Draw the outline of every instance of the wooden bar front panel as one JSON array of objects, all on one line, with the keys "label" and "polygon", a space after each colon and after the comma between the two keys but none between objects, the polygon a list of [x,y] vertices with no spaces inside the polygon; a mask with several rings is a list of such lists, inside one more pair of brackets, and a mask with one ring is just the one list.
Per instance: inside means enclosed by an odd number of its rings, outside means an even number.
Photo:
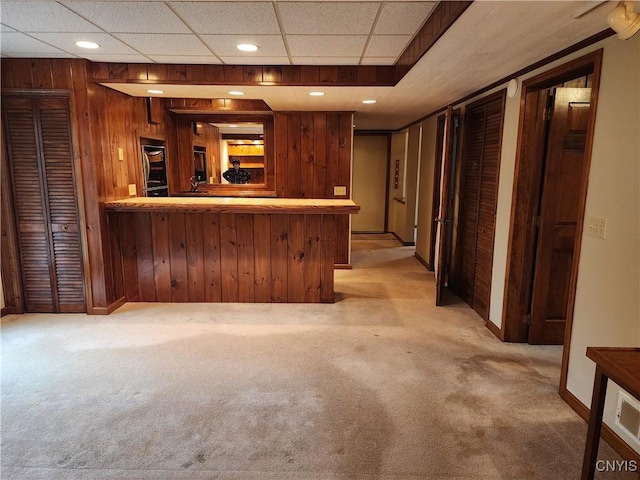
[{"label": "wooden bar front panel", "polygon": [[117,264],[122,271],[122,290],[127,301],[162,302],[247,302],[332,303],[334,299],[333,261],[336,247],[335,236],[336,214],[233,214],[165,212],[113,212],[114,237],[118,239],[122,259]]}]

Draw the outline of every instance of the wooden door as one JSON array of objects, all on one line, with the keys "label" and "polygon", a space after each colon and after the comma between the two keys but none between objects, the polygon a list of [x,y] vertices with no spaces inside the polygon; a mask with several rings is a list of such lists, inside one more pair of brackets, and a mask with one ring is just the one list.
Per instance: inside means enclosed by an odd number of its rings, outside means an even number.
[{"label": "wooden door", "polygon": [[456,291],[483,319],[488,320],[491,288],[496,210],[505,98],[502,91],[468,106],[465,122],[465,139],[462,168],[462,201],[459,230],[458,269],[456,280]]},{"label": "wooden door", "polygon": [[44,96],[6,95],[2,102],[9,164],[11,174],[25,308],[26,312],[86,312],[85,302],[82,259],[73,163],[73,155],[70,125],[69,100],[67,96],[54,94]]},{"label": "wooden door", "polygon": [[573,266],[576,234],[580,215],[579,208],[585,169],[585,149],[591,106],[591,88],[556,88],[550,125],[543,181],[533,286],[531,309],[531,322],[529,330],[529,344],[562,344],[564,340],[570,285]]},{"label": "wooden door", "polygon": [[452,195],[453,163],[455,160],[455,148],[456,128],[453,109],[450,105],[447,110],[445,121],[443,145],[445,146],[442,164],[443,165],[441,194],[440,215],[437,220],[438,230],[438,239],[437,260],[435,266],[436,305],[439,306],[443,304],[444,289],[446,285],[449,265],[449,256],[451,237]]}]

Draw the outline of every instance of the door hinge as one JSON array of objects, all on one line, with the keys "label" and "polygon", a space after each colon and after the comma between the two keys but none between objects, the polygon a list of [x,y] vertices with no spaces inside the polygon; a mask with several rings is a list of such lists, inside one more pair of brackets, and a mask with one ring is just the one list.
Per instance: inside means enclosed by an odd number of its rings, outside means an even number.
[{"label": "door hinge", "polygon": [[530,313],[525,315],[523,320],[524,324],[529,325],[531,324],[531,315]]}]

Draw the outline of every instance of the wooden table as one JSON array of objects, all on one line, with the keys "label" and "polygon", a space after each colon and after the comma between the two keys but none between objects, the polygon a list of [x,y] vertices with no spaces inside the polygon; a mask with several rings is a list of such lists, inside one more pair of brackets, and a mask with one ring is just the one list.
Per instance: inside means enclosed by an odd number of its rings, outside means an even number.
[{"label": "wooden table", "polygon": [[596,369],[586,445],[581,480],[590,480],[594,478],[605,401],[608,379],[612,380],[623,389],[640,400],[640,348],[587,347],[586,356],[596,362]]}]

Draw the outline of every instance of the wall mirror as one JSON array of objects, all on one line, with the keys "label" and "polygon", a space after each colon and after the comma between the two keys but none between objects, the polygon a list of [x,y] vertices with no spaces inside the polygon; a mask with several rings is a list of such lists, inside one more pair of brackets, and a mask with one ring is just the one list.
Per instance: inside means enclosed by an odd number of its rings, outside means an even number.
[{"label": "wall mirror", "polygon": [[173,195],[260,196],[275,196],[275,178],[273,156],[273,115],[237,114],[217,114],[177,115],[177,150],[179,161],[179,188],[174,189]]}]

